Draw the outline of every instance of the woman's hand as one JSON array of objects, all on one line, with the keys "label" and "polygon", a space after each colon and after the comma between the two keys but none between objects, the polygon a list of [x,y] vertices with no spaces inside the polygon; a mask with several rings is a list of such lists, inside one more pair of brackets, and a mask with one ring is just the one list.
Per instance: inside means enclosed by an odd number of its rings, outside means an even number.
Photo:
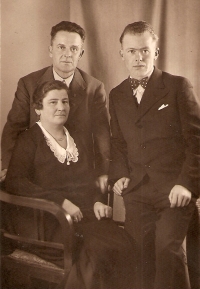
[{"label": "woman's hand", "polygon": [[100,202],[96,202],[94,205],[94,212],[97,219],[99,220],[104,217],[109,218],[113,217],[112,216],[112,209],[111,207],[104,204]]},{"label": "woman's hand", "polygon": [[98,177],[96,181],[96,185],[99,189],[100,187],[100,189],[103,194],[106,193],[106,192],[108,188],[108,175],[102,175]]},{"label": "woman's hand", "polygon": [[81,220],[83,217],[83,215],[80,209],[75,205],[71,202],[69,200],[65,199],[62,205],[62,206],[68,214],[70,214],[74,221],[77,222],[81,221]]}]

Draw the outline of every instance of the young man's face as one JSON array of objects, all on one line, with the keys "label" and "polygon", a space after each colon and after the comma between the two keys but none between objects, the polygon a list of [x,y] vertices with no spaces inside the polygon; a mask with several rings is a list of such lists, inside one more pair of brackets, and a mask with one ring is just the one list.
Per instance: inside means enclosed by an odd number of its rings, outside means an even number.
[{"label": "young man's face", "polygon": [[154,64],[154,60],[157,59],[158,55],[158,48],[156,47],[156,43],[153,39],[150,33],[151,32],[145,31],[144,33],[140,34],[135,34],[135,35],[130,33],[126,34],[125,35],[122,42],[122,49],[120,50],[120,54],[129,72],[131,77],[139,80],[148,75],[153,69]]},{"label": "young man's face", "polygon": [[83,48],[82,50],[83,43],[81,38],[79,34],[77,33],[65,31],[59,31],[56,35],[52,42],[52,44],[49,48],[50,53],[50,57],[52,57],[53,62],[53,66],[55,70],[62,78],[66,78],[73,74],[74,71],[78,64],[78,62],[83,53]]}]

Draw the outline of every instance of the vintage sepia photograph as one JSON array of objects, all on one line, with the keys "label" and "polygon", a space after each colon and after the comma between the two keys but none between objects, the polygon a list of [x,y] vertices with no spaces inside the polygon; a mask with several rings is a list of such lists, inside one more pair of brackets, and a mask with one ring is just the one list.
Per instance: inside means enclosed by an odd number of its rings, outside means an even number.
[{"label": "vintage sepia photograph", "polygon": [[0,288],[5,289],[200,289],[200,83],[199,79],[200,57],[200,0],[1,0],[1,113],[0,130],[1,149],[0,184],[0,213],[1,236]]}]

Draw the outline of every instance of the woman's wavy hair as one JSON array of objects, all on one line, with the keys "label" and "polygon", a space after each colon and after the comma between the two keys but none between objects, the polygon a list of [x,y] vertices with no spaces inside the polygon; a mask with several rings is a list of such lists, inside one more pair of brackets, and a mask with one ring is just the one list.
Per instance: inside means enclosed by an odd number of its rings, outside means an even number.
[{"label": "woman's wavy hair", "polygon": [[43,100],[48,92],[54,90],[63,90],[63,89],[67,92],[68,92],[68,88],[67,88],[66,84],[58,80],[52,80],[54,81],[49,81],[45,82],[38,86],[34,92],[33,97],[33,101],[32,101],[34,109],[39,109],[39,110],[43,108]]}]

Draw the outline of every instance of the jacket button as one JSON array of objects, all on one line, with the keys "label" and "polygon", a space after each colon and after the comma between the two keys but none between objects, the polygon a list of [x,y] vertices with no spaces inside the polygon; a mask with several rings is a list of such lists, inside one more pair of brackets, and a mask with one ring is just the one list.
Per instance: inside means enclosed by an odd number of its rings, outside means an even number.
[{"label": "jacket button", "polygon": [[145,166],[144,164],[145,168],[150,168],[152,166],[145,164]]}]

